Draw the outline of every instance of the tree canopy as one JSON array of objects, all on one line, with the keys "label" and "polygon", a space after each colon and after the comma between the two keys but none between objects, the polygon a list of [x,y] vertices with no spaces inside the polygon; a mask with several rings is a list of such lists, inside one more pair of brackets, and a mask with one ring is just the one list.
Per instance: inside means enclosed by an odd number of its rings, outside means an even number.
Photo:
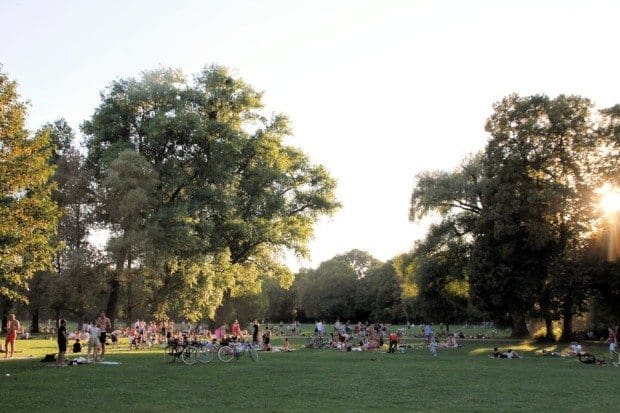
[{"label": "tree canopy", "polygon": [[[108,185],[114,179],[122,193],[131,188],[131,180],[141,187],[151,179],[139,179],[129,168],[137,168],[152,176],[153,184],[133,191],[120,202],[113,200],[107,204],[123,210],[108,210],[99,218],[104,225],[117,225],[119,237],[113,238],[109,247],[116,250],[117,262],[108,312],[116,312],[114,302],[122,275],[136,258],[118,245],[121,239],[135,247],[138,243],[130,234],[132,228],[120,226],[123,212],[135,211],[122,221],[132,226],[141,225],[140,239],[148,244],[147,255],[139,261],[158,288],[191,288],[192,301],[200,297],[198,308],[213,310],[226,297],[243,286],[250,286],[263,277],[281,277],[289,283],[291,274],[273,262],[278,253],[288,250],[304,255],[311,236],[313,224],[323,214],[329,214],[339,206],[334,196],[335,182],[324,167],[312,164],[303,151],[282,142],[291,132],[287,118],[279,114],[268,117],[262,113],[262,94],[254,90],[242,80],[233,78],[224,67],[212,66],[204,69],[190,83],[179,70],[163,69],[143,73],[142,78],[113,81],[102,95],[102,102],[93,115],[83,126],[88,150],[87,164],[94,169],[102,199],[108,199],[113,190]],[[119,162],[125,162],[126,174],[114,178],[109,172],[120,167]]]},{"label": "tree canopy", "polygon": [[0,214],[2,221],[0,228],[0,297],[5,301],[27,301],[28,282],[36,272],[49,268],[57,246],[52,239],[56,232],[59,215],[59,209],[52,199],[53,183],[51,179],[54,171],[51,161],[53,146],[48,132],[42,131],[32,136],[25,128],[26,105],[19,100],[16,83],[10,80],[6,74],[0,72]]}]

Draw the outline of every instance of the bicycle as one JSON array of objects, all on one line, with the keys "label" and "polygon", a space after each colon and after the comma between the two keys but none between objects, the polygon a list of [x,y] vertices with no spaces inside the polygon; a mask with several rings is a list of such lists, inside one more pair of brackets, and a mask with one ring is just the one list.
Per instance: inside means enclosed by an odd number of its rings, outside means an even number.
[{"label": "bicycle", "polygon": [[180,360],[184,363],[190,365],[195,364],[198,359],[198,354],[195,347],[185,342],[181,342],[177,340],[170,340],[164,349],[164,360],[167,362],[175,362]]},{"label": "bicycle", "polygon": [[209,341],[199,343],[195,350],[197,354],[197,360],[202,363],[208,363],[213,360],[214,356],[219,350],[219,346]]},{"label": "bicycle", "polygon": [[231,344],[220,347],[217,353],[219,360],[226,363],[230,362],[234,358],[238,359],[246,352],[250,354],[250,356],[254,362],[258,362],[258,353],[254,345],[250,343],[231,343]]}]

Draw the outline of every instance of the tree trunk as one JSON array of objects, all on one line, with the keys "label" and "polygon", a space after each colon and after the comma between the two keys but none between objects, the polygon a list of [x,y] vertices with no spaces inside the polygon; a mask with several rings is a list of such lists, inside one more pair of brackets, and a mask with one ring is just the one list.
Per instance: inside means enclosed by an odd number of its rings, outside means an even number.
[{"label": "tree trunk", "polygon": [[57,332],[59,327],[60,313],[60,308],[57,307],[53,310],[55,310],[55,326]]},{"label": "tree trunk", "polygon": [[114,329],[114,323],[117,313],[120,289],[120,283],[118,273],[115,273],[113,277],[110,282],[110,287],[111,287],[109,296],[106,308],[106,313],[110,320],[112,325],[112,329]]},{"label": "tree trunk", "polygon": [[33,333],[40,333],[39,320],[39,310],[37,307],[32,313],[32,322],[30,332]]},{"label": "tree trunk", "polygon": [[106,316],[110,319],[111,323],[112,331],[114,328],[114,324],[118,313],[118,309],[120,294],[121,283],[120,281],[122,273],[124,269],[125,258],[126,254],[124,253],[118,253],[121,254],[117,257],[116,268],[114,272],[110,281],[110,291],[106,308]]},{"label": "tree trunk", "polygon": [[232,311],[231,296],[231,291],[227,290],[224,294],[221,306],[217,308],[215,315],[215,324],[213,327],[214,329],[218,328],[227,321]]},{"label": "tree trunk", "polygon": [[566,342],[570,342],[573,338],[573,313],[572,306],[570,300],[566,300],[564,305],[563,312],[563,329],[561,339],[561,341]]},{"label": "tree trunk", "polygon": [[545,338],[546,341],[552,342],[556,341],[556,338],[553,329],[553,320],[549,312],[547,311],[544,318],[545,320],[546,333]]},{"label": "tree trunk", "polygon": [[524,315],[520,313],[513,312],[511,316],[512,318],[512,327],[511,338],[525,338],[529,337],[529,332],[527,326],[526,320]]},{"label": "tree trunk", "polygon": [[1,332],[7,332],[8,316],[12,307],[12,302],[9,300],[5,298],[6,299],[2,299],[2,301],[0,304],[2,309],[1,314],[1,319],[2,327],[0,331]]}]

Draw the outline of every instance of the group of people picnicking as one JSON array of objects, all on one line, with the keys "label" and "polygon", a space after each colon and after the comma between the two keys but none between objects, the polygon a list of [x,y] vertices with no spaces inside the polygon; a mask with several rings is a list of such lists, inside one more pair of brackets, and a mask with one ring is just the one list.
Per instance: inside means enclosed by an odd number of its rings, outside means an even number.
[{"label": "group of people picnicking", "polygon": [[[59,350],[57,364],[61,366],[65,365],[65,358],[69,340],[73,340],[72,353],[82,353],[82,343],[86,343],[87,349],[86,361],[91,362],[103,361],[107,346],[119,348],[119,338],[127,337],[130,349],[153,346],[155,344],[166,343],[172,339],[193,341],[201,338],[224,345],[237,342],[245,342],[249,339],[263,351],[291,351],[288,335],[301,334],[301,325],[296,321],[287,326],[288,331],[284,332],[284,325],[281,321],[279,327],[267,325],[261,330],[260,323],[255,319],[250,326],[251,332],[242,328],[238,320],[234,320],[230,329],[225,323],[212,331],[202,324],[192,326],[187,320],[177,325],[171,320],[158,323],[139,320],[127,327],[113,330],[111,321],[103,310],[94,322],[85,323],[81,329],[68,333],[65,320],[60,320],[57,335],[57,341]],[[393,330],[389,324],[359,322],[353,326],[348,320],[345,324],[337,320],[329,336],[328,347],[344,351],[371,351],[379,349],[388,344],[388,353],[395,353],[408,346],[403,339],[406,334],[405,329],[411,329],[416,327],[408,322],[405,328]],[[462,332],[450,333],[442,340],[438,340],[431,323],[420,326],[420,333],[432,355],[436,357],[438,348],[455,349],[461,347],[457,339],[465,337]],[[21,325],[14,314],[10,314],[7,321],[7,336],[5,342],[5,357],[12,357],[15,350],[15,341],[22,330]],[[579,356],[585,354],[582,345],[578,342],[573,342],[566,353],[542,350],[544,356]],[[608,337],[605,343],[609,343],[610,355],[617,357],[618,326],[608,328]],[[521,355],[513,349],[500,350],[496,346],[491,354],[491,358],[520,359]],[[315,323],[314,334],[327,338],[327,324],[320,320]],[[274,348],[271,343],[272,330],[276,335],[284,335],[283,346]]]}]

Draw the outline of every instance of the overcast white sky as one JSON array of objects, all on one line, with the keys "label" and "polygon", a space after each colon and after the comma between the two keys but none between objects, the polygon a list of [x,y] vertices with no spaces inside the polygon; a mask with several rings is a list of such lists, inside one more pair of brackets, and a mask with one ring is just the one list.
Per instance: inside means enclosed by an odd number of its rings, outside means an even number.
[{"label": "overcast white sky", "polygon": [[189,75],[214,62],[228,67],[259,90],[263,90],[268,110],[287,114],[291,118],[295,134],[289,143],[302,148],[316,162],[325,165],[339,182],[337,194],[344,207],[331,218],[319,222],[309,261],[291,261],[291,266],[314,266],[336,255],[357,247],[384,261],[408,250],[424,233],[425,225],[408,223],[409,199],[417,172],[430,169],[453,169],[467,154],[484,148],[486,137],[483,128],[493,103],[509,93],[579,94],[590,98],[601,108],[620,102],[618,79],[620,71],[619,37],[620,1],[404,1],[388,0],[366,1],[270,1],[171,1],[160,0],[54,1],[0,0],[0,59],[4,72],[19,83],[21,96],[31,102],[28,124],[31,129],[64,116],[76,130],[99,103],[99,93],[113,79],[139,75],[142,70],[165,66],[179,67]]}]

